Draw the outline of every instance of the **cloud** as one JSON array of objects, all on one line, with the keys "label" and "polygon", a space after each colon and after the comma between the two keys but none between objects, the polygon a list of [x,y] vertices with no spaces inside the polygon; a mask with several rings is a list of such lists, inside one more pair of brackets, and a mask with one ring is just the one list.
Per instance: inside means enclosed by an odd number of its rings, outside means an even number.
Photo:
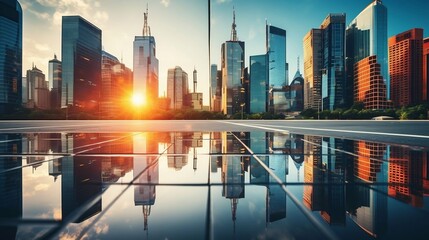
[{"label": "cloud", "polygon": [[253,27],[251,28],[250,28],[248,36],[249,40],[253,40],[256,36],[256,32]]},{"label": "cloud", "polygon": [[46,44],[44,44],[36,43],[34,46],[36,50],[43,52],[47,52],[50,51],[50,47]]},{"label": "cloud", "polygon": [[161,4],[165,6],[163,7],[169,7],[170,3],[170,0],[161,0]]},{"label": "cloud", "polygon": [[40,184],[36,185],[34,190],[37,191],[45,191],[49,189],[49,185],[47,184]]},{"label": "cloud", "polygon": [[51,18],[50,14],[46,12],[39,12],[34,10],[30,8],[27,8],[27,11],[31,13],[37,17],[41,19],[48,20]]},{"label": "cloud", "polygon": [[58,0],[36,0],[39,4],[45,6],[49,7],[53,7],[57,6]]},{"label": "cloud", "polygon": [[215,1],[219,4],[228,3],[232,1],[230,0],[217,0]]}]

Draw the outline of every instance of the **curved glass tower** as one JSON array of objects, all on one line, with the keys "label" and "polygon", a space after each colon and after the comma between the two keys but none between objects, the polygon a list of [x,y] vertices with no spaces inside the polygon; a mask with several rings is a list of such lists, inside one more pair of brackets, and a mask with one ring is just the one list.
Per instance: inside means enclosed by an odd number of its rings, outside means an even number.
[{"label": "curved glass tower", "polygon": [[22,10],[20,4],[15,0],[0,0],[0,113],[5,113],[12,112],[21,105],[22,101]]},{"label": "curved glass tower", "polygon": [[[381,0],[375,0],[365,8],[349,25],[346,32],[347,48],[346,57],[347,61],[348,81],[352,81],[354,73],[353,69],[355,64],[361,60],[370,56],[377,56],[377,61],[380,66],[380,72],[384,80],[386,86],[387,100],[390,100],[390,83],[388,71],[388,55],[387,20],[387,8],[383,5]],[[348,96],[354,96],[351,92]]]}]

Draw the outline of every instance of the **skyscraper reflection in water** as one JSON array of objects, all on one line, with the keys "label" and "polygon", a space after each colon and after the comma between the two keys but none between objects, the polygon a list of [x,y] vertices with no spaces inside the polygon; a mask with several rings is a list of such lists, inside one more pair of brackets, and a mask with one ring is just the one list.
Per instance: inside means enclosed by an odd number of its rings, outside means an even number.
[{"label": "skyscraper reflection in water", "polygon": [[[22,179],[22,161],[21,157],[0,157],[0,219],[13,219],[17,220],[21,218],[23,213],[22,208],[23,204]],[[21,134],[0,134],[0,154],[17,154],[22,152]],[[9,225],[9,224],[2,223],[0,226],[0,239],[15,239],[18,230],[18,226]],[[3,171],[13,168],[18,168],[18,169],[4,173]]]}]

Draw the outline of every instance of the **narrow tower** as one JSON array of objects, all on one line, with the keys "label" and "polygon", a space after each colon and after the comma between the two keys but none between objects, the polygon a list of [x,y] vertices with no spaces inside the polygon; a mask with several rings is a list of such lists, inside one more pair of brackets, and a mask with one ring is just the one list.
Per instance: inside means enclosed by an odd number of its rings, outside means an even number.
[{"label": "narrow tower", "polygon": [[193,93],[196,93],[197,85],[197,72],[194,66],[193,77]]},{"label": "narrow tower", "polygon": [[148,18],[148,6],[147,4],[146,12],[144,14],[144,19],[143,34],[142,36],[151,36],[150,27],[149,27],[147,22]]},{"label": "narrow tower", "polygon": [[235,9],[233,6],[233,20],[231,34],[231,41],[238,41],[236,27],[237,26],[235,22]]}]

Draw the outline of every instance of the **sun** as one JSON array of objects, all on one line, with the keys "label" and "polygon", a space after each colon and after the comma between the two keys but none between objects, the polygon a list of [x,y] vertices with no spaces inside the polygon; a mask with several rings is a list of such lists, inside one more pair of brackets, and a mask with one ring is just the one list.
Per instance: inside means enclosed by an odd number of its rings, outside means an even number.
[{"label": "sun", "polygon": [[145,101],[145,100],[142,94],[136,93],[135,93],[132,98],[132,101],[135,106],[140,106],[144,105]]}]

